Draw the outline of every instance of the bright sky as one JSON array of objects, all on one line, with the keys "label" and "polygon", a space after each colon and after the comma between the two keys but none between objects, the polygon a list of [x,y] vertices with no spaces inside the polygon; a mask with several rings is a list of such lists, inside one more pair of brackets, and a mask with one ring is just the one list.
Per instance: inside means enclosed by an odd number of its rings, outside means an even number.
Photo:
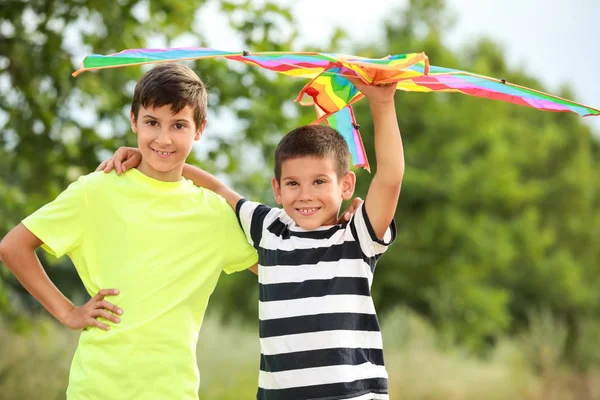
[{"label": "bright sky", "polygon": [[[446,0],[446,4],[456,18],[454,28],[446,38],[446,43],[457,50],[470,40],[475,40],[483,36],[491,38],[504,48],[507,62],[514,67],[520,67],[543,82],[546,90],[556,94],[561,86],[566,85],[575,93],[571,100],[600,109],[600,79],[595,71],[600,65],[600,20],[600,0]],[[401,18],[400,7],[405,7],[409,0],[275,0],[284,5],[291,5],[300,31],[300,44],[311,45],[333,52],[342,52],[348,49],[329,49],[329,39],[336,26],[345,27],[353,41],[371,43],[381,37],[384,19]],[[231,50],[240,49],[241,39],[222,27],[227,26],[226,18],[217,12],[218,4],[214,1],[208,3],[201,13],[197,28],[207,37],[209,47]],[[584,118],[600,138],[600,116]],[[428,51],[426,49],[406,49],[398,52]],[[184,40],[176,45],[191,45]],[[430,61],[436,66],[435,60]]]},{"label": "bright sky", "polygon": [[[447,39],[447,43],[457,50],[468,41],[485,35],[493,39],[505,48],[507,60],[511,66],[521,66],[532,75],[539,77],[549,92],[555,91],[563,84],[569,85],[575,94],[573,100],[600,109],[600,77],[596,71],[600,64],[600,0],[447,0],[448,7],[457,18],[455,27]],[[352,26],[351,36],[356,40],[370,42],[380,36],[383,18],[393,19],[396,14],[400,19],[400,13],[393,10],[408,4],[408,0],[369,0],[365,2],[368,6],[350,6],[350,1],[324,0],[301,0],[294,3],[294,11],[301,28],[303,42],[328,46],[326,41],[335,25]],[[590,123],[596,134],[600,135],[600,116],[584,118]],[[407,49],[406,51],[423,51],[427,53],[427,49]]]}]

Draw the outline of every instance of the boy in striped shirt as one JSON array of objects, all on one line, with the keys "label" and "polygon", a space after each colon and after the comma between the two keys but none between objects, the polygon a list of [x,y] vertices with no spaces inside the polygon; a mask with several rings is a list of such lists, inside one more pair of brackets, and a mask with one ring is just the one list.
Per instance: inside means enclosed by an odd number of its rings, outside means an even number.
[{"label": "boy in striped shirt", "polygon": [[[395,85],[380,87],[352,81],[368,98],[373,118],[377,170],[372,180],[365,201],[347,223],[337,224],[341,201],[351,199],[355,187],[356,177],[349,167],[350,154],[346,142],[338,132],[326,126],[303,126],[288,133],[279,143],[275,153],[275,174],[272,183],[277,203],[283,208],[273,208],[247,200],[202,170],[186,165],[183,175],[198,185],[212,190],[224,197],[237,214],[241,226],[249,242],[258,251],[259,305],[259,326],[261,357],[257,400],[330,400],[337,399],[374,400],[388,399],[387,374],[384,364],[381,333],[370,291],[376,262],[396,237],[394,217],[404,171],[403,148],[394,105]],[[130,169],[135,157],[127,161]]]}]

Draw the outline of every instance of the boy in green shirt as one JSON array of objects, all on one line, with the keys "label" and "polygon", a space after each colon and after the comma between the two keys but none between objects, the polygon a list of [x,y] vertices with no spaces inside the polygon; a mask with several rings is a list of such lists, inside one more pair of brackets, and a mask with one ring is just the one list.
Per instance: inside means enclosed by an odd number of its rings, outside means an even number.
[{"label": "boy in green shirt", "polygon": [[[198,398],[199,376],[195,351],[200,328],[208,300],[222,270],[229,273],[246,269],[257,262],[256,251],[247,241],[239,227],[234,213],[223,198],[182,178],[182,169],[195,141],[200,139],[206,124],[207,93],[204,84],[192,70],[179,64],[164,64],[149,71],[137,84],[131,110],[131,125],[143,157],[140,165],[121,176],[99,172],[80,177],[53,201],[32,214],[7,234],[0,244],[0,260],[11,270],[26,289],[60,322],[71,329],[83,329],[71,368],[67,396],[69,400],[130,399],[193,400]],[[34,252],[40,246],[57,257],[68,254],[92,299],[81,307],[74,306],[49,280]]]}]

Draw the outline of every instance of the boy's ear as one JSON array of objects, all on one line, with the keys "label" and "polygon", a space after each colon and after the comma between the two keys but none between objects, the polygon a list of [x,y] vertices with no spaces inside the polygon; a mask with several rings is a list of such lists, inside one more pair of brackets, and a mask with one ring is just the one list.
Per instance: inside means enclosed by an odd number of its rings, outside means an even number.
[{"label": "boy's ear", "polygon": [[275,197],[276,202],[278,205],[282,205],[281,196],[281,192],[279,184],[276,178],[274,176],[272,179],[272,186]]},{"label": "boy's ear", "polygon": [[130,118],[132,131],[136,134],[138,133],[137,131],[137,127],[135,115],[134,115],[133,111],[130,111]]},{"label": "boy's ear", "polygon": [[349,200],[352,198],[355,188],[356,180],[356,176],[353,171],[349,171],[343,178],[342,176],[342,199],[345,200]]},{"label": "boy's ear", "polygon": [[205,129],[207,122],[207,118],[205,118],[203,122],[197,129],[194,139],[196,141],[198,141],[201,137]]}]

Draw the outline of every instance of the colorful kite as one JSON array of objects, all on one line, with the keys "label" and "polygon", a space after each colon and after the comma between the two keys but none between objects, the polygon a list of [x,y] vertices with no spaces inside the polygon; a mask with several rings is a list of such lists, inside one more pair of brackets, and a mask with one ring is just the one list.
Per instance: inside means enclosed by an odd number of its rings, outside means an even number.
[{"label": "colorful kite", "polygon": [[132,49],[109,55],[92,55],[85,58],[80,69],[72,74],[76,76],[83,71],[143,64],[212,58],[222,58],[245,63],[294,77],[312,79],[300,92],[295,101],[303,105],[314,105],[318,118],[313,123],[326,122],[342,134],[350,147],[354,165],[369,169],[368,163],[351,105],[365,96],[346,78],[358,77],[366,83],[376,84],[395,83],[398,90],[413,92],[457,92],[473,96],[508,102],[547,111],[562,112],[573,112],[581,116],[600,116],[600,110],[531,89],[512,84],[502,79],[497,79],[452,69],[430,66],[428,58],[424,53],[393,55],[378,59],[372,59],[349,55],[312,52],[262,52],[258,53],[222,51],[208,48],[173,48],[169,49]]}]

